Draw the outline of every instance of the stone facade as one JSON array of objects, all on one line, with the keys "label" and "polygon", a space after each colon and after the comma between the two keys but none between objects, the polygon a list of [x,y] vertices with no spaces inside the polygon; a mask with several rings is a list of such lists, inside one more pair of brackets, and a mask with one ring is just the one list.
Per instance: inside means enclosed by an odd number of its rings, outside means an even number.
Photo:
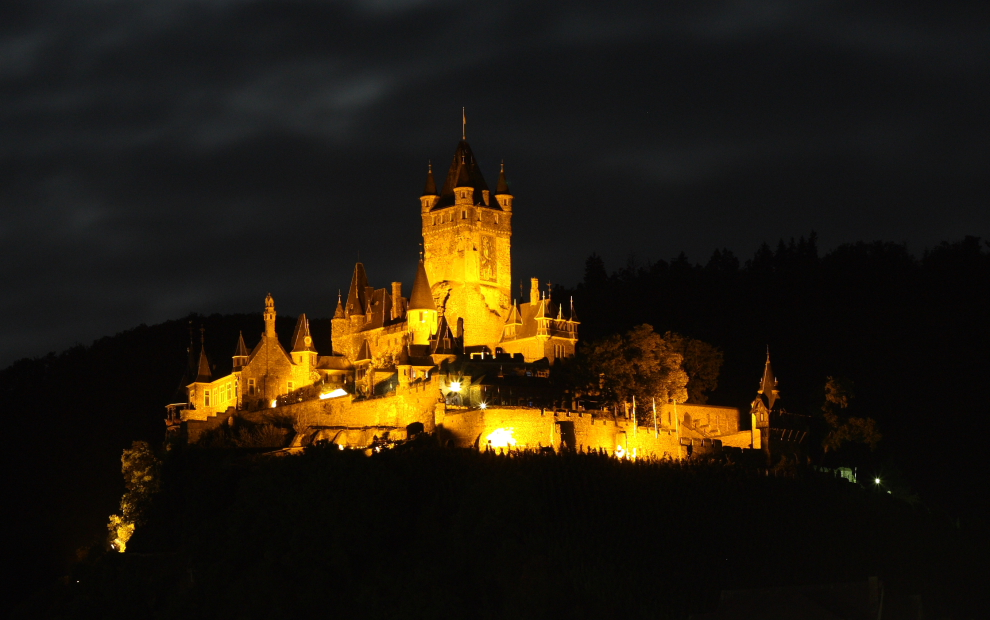
[{"label": "stone facade", "polygon": [[433,432],[447,445],[485,450],[538,449],[593,451],[628,458],[683,458],[696,448],[709,450],[720,445],[750,447],[752,432],[741,429],[738,409],[685,404],[660,406],[652,423],[637,427],[631,415],[585,410],[565,397],[550,394],[549,370],[555,360],[575,355],[579,324],[572,303],[559,303],[533,277],[527,301],[511,299],[511,248],[513,201],[502,167],[495,193],[490,193],[467,141],[461,140],[443,185],[439,190],[430,168],[420,204],[424,250],[408,298],[400,281],[379,289],[371,285],[363,264],[356,264],[346,298],[339,298],[332,322],[332,354],[320,355],[313,346],[306,315],[299,316],[290,352],[280,344],[275,331],[275,304],[270,295],[265,299],[265,331],[249,353],[241,336],[234,355],[233,373],[216,379],[209,376],[209,363],[201,352],[199,375],[188,387],[189,401],[174,420],[173,429],[180,423],[192,442],[205,430],[241,418],[255,422],[276,418],[293,420],[295,447],[321,442],[366,449],[384,439],[400,439],[417,430]]}]

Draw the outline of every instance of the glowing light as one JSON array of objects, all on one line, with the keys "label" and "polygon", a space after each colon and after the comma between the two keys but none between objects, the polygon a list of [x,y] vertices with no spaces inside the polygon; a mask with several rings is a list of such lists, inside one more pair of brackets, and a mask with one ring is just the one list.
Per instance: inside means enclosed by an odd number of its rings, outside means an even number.
[{"label": "glowing light", "polygon": [[271,408],[275,408],[277,405],[277,401],[276,399],[272,399],[270,405]]},{"label": "glowing light", "polygon": [[340,451],[343,451],[345,448],[345,446],[341,444],[338,444],[338,447]]},{"label": "glowing light", "polygon": [[875,484],[880,485],[881,483],[881,479],[879,478],[875,478]]},{"label": "glowing light", "polygon": [[495,430],[486,437],[487,442],[491,445],[492,448],[502,448],[515,447],[517,443],[513,435],[514,431],[513,427],[501,428]]},{"label": "glowing light", "polygon": [[623,446],[619,444],[616,448],[615,452],[615,456],[620,459],[624,458],[626,454],[626,452]]},{"label": "glowing light", "polygon": [[324,400],[327,399],[335,398],[348,395],[347,393],[343,388],[339,388],[330,392],[321,394],[320,393],[319,398]]},{"label": "glowing light", "polygon": [[487,407],[487,403],[483,402],[479,404],[480,409],[486,409]]},{"label": "glowing light", "polygon": [[461,383],[460,381],[454,381],[452,382],[451,382],[449,387],[450,391],[455,392],[460,392],[462,388]]}]

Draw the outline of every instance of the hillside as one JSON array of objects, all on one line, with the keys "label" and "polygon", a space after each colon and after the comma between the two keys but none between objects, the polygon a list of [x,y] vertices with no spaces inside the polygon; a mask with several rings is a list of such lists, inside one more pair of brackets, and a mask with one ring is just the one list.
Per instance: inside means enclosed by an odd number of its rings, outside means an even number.
[{"label": "hillside", "polygon": [[317,613],[345,617],[602,618],[678,618],[713,608],[720,590],[864,580],[878,574],[886,586],[886,618],[892,618],[909,595],[921,595],[931,616],[965,617],[987,601],[975,588],[978,577],[967,571],[982,550],[945,519],[845,481],[802,470],[789,477],[720,463],[627,463],[607,457],[576,454],[506,456],[432,447],[429,440],[366,458],[361,452],[314,447],[297,456],[271,457],[197,448],[172,450],[165,459],[163,489],[152,504],[150,524],[136,532],[125,554],[94,555],[77,565],[67,584],[37,603],[64,617],[262,618],[310,616]]}]

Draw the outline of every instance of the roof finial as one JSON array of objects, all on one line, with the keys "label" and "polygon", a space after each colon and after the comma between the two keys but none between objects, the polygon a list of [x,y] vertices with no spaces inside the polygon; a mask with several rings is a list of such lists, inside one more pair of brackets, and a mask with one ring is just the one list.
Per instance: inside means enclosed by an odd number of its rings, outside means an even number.
[{"label": "roof finial", "polygon": [[466,140],[466,108],[462,106],[462,140]]},{"label": "roof finial", "polygon": [[504,159],[501,160],[501,165],[500,172],[504,173]]}]

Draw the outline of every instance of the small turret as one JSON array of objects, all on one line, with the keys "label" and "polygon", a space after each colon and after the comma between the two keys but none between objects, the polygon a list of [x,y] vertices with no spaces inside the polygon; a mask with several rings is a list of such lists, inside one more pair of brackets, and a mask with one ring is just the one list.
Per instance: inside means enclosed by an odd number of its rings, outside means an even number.
[{"label": "small turret", "polygon": [[461,164],[457,169],[457,175],[454,187],[455,205],[468,206],[474,204],[474,188],[472,185],[468,165],[465,159],[465,155],[461,153]]},{"label": "small turret", "polygon": [[341,293],[338,289],[338,303],[336,307],[333,319],[341,319],[346,318],[344,306],[342,300]]},{"label": "small turret", "polygon": [[198,366],[196,381],[198,383],[208,383],[212,381],[212,375],[209,362],[205,350],[205,328],[201,327],[201,349]]},{"label": "small turret", "polygon": [[417,345],[429,344],[431,335],[436,332],[438,319],[438,311],[432,295],[430,286],[423,260],[421,258],[418,264],[417,273],[410,296],[406,313],[406,318],[409,331],[412,332],[412,344]]},{"label": "small turret", "polygon": [[511,212],[512,208],[513,197],[509,189],[506,179],[504,166],[504,162],[503,160],[501,167],[496,190],[495,197],[498,204],[504,211]]},{"label": "small turret", "polygon": [[242,331],[240,332],[238,341],[233,358],[233,367],[235,372],[238,371],[248,364],[249,354],[244,340]]},{"label": "small turret", "polygon": [[539,287],[539,278],[531,278],[530,303],[534,307],[540,302],[541,298]]},{"label": "small turret", "polygon": [[432,161],[428,165],[428,177],[421,198],[421,204],[422,212],[425,213],[431,210],[439,200],[439,196],[432,168]]},{"label": "small turret", "polygon": [[308,320],[304,312],[298,318],[293,337],[293,348],[291,356],[294,364],[303,365],[315,366],[317,353],[310,332]]},{"label": "small turret", "polygon": [[276,335],[275,325],[276,313],[273,298],[269,293],[266,297],[265,304],[264,319],[266,328],[265,333],[267,337],[275,337]]}]

